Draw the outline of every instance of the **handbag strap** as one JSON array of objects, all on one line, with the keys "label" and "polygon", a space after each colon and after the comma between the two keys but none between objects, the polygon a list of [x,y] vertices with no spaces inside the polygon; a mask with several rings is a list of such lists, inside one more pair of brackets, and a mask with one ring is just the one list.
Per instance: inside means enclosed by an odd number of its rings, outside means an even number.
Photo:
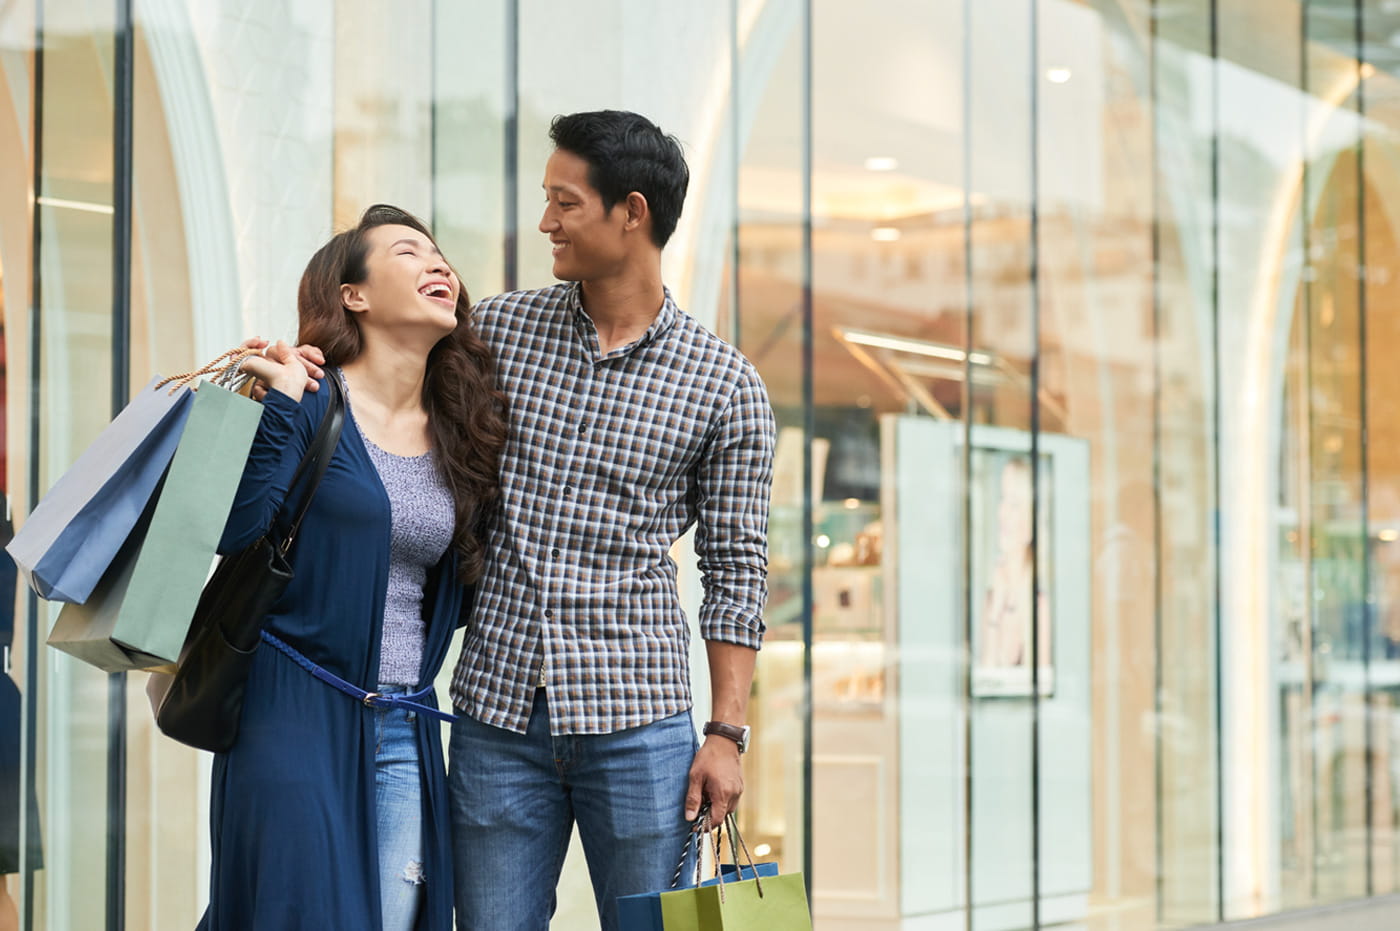
[{"label": "handbag strap", "polygon": [[289,552],[318,487],[326,472],[339,440],[344,421],[345,411],[343,392],[337,371],[327,371],[325,381],[330,392],[327,407],[312,441],[296,470],[288,490],[289,496],[304,478],[309,475],[308,486],[284,539],[278,548],[283,556]]}]

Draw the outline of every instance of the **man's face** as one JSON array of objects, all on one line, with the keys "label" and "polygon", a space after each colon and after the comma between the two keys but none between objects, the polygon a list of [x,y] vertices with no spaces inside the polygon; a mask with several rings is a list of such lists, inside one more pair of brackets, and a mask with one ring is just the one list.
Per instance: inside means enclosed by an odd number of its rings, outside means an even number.
[{"label": "man's face", "polygon": [[552,245],[554,276],[563,281],[584,281],[608,277],[622,270],[627,256],[625,230],[627,209],[625,201],[619,201],[609,210],[604,209],[602,198],[589,182],[587,161],[571,152],[556,149],[547,162],[543,184],[546,197],[546,206],[538,228],[548,236]]}]

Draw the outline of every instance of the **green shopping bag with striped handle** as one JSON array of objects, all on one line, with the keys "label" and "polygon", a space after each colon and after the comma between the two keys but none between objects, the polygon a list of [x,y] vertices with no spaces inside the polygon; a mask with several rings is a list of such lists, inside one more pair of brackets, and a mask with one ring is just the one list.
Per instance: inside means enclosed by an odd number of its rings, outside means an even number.
[{"label": "green shopping bag with striped handle", "polygon": [[[659,897],[662,927],[666,931],[811,931],[812,926],[804,879],[800,872],[764,876],[755,865],[739,832],[736,818],[731,812],[711,838],[716,864],[720,859],[721,837],[727,833],[734,866],[733,871],[721,871],[720,882],[661,893]],[[740,864],[740,852],[748,863]]]}]

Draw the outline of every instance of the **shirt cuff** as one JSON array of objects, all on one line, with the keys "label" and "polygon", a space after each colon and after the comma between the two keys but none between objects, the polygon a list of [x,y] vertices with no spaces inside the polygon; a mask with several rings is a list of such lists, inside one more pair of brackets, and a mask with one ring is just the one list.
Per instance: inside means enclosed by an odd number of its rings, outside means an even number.
[{"label": "shirt cuff", "polygon": [[702,606],[699,619],[700,632],[704,640],[730,643],[757,651],[761,648],[762,640],[766,628],[760,616],[731,605],[709,606]]}]

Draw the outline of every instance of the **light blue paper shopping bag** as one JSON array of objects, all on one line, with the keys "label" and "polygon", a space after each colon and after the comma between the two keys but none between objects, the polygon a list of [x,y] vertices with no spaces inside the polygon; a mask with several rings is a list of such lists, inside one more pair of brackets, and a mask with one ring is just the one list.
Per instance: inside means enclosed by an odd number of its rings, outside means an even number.
[{"label": "light blue paper shopping bag", "polygon": [[175,452],[193,397],[191,390],[157,387],[158,379],[153,379],[90,445],[41,500],[6,548],[29,585],[42,597],[52,601],[84,602],[91,594],[146,509]]}]

